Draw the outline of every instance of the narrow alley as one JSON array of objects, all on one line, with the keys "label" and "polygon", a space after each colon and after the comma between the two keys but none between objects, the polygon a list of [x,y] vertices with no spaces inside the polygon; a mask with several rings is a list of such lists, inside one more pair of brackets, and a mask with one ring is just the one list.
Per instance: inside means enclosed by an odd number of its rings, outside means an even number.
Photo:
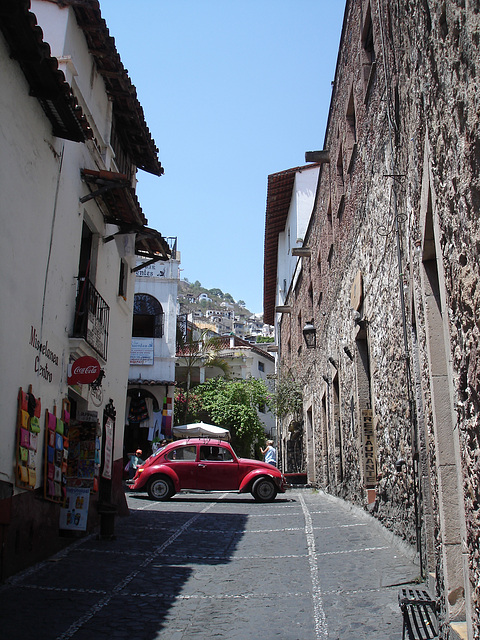
[{"label": "narrow alley", "polygon": [[217,493],[181,493],[168,502],[153,502],[144,495],[128,495],[131,516],[115,521],[115,540],[98,540],[94,535],[78,540],[61,553],[8,580],[0,589],[0,613],[3,639],[34,638],[38,640],[91,640],[110,639],[151,640],[165,638],[172,640],[216,638],[234,640],[263,639],[306,640],[401,640],[402,618],[397,599],[399,586],[415,582],[419,573],[410,550],[365,513],[323,493],[304,488],[292,489],[269,504],[258,504],[248,495]]}]

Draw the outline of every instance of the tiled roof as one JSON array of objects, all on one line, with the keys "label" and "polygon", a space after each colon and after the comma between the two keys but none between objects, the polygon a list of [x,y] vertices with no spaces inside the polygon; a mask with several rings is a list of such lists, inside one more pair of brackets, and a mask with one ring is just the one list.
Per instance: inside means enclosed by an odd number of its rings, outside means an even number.
[{"label": "tiled roof", "polygon": [[[29,83],[32,95],[37,97],[52,125],[54,135],[79,142],[92,137],[92,131],[62,71],[58,69],[58,60],[51,55],[50,46],[43,39],[42,29],[38,26],[35,14],[30,11],[30,0],[0,0],[0,28],[10,48],[12,58],[18,61]],[[137,98],[136,90],[132,83],[116,49],[114,38],[110,36],[109,31],[101,14],[98,0],[49,0],[61,7],[72,6],[78,24],[84,33],[90,53],[93,57],[98,71],[103,77],[107,93],[111,96],[117,133],[125,150],[134,164],[139,168],[155,175],[162,175],[164,171],[158,158],[158,150],[146,124],[143,110]]]},{"label": "tiled roof", "polygon": [[110,35],[105,21],[102,17],[98,0],[50,0],[62,7],[69,6],[73,8],[79,27],[83,30],[90,53],[94,58],[98,72],[103,76],[107,92],[113,99],[113,114],[116,122],[116,126],[121,135],[122,144],[137,167],[155,175],[162,175],[164,171],[158,158],[158,150],[146,124],[143,110],[138,100],[135,87],[132,83],[116,49],[114,38]]},{"label": "tiled roof", "polygon": [[36,17],[30,10],[30,0],[3,0],[0,4],[0,29],[9,47],[11,57],[17,60],[30,86],[30,94],[38,99],[52,125],[53,135],[77,142],[82,142],[92,137],[92,131],[62,71],[58,69],[58,60],[51,55],[50,47],[43,39],[42,29],[38,26]]},{"label": "tiled roof", "polygon": [[140,377],[135,379],[129,379],[128,382],[129,385],[155,386],[160,386],[158,385],[167,386],[172,386],[177,385],[175,381],[162,380],[152,379],[144,379]]},{"label": "tiled roof", "polygon": [[290,206],[296,173],[302,170],[309,169],[316,165],[311,164],[289,169],[268,176],[264,253],[264,320],[266,324],[274,325],[276,293],[278,248],[278,235],[284,230]]}]

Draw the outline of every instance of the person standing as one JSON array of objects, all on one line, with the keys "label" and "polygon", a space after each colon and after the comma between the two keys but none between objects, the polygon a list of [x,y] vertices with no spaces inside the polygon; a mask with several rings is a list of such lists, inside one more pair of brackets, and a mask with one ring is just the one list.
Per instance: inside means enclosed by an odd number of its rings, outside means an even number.
[{"label": "person standing", "polygon": [[264,462],[272,465],[276,467],[277,465],[277,453],[272,440],[267,440],[266,443],[265,449],[260,449],[262,454],[264,455]]},{"label": "person standing", "polygon": [[137,449],[135,453],[128,454],[130,459],[128,473],[129,471],[129,479],[133,479],[136,473],[137,469],[139,465],[143,464],[144,460],[140,457],[143,453],[141,449]]}]

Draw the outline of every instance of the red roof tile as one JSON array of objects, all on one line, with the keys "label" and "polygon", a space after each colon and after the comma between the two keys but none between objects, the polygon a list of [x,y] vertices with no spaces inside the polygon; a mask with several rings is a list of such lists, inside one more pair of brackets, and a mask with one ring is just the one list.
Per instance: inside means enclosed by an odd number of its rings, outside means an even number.
[{"label": "red roof tile", "polygon": [[292,197],[295,175],[299,171],[311,168],[317,165],[310,164],[285,170],[268,176],[264,252],[264,320],[266,324],[274,325],[277,276],[278,242],[278,235],[284,231]]}]

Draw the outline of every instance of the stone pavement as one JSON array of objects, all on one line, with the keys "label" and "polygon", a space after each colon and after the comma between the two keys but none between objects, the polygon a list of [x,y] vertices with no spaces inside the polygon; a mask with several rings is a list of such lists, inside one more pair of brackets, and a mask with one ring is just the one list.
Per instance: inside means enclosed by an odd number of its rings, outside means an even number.
[{"label": "stone pavement", "polygon": [[320,492],[303,488],[292,489],[269,504],[256,504],[249,495],[211,493],[178,495],[166,503],[150,501],[145,494],[127,496],[132,515],[116,520],[114,541],[98,540],[94,535],[81,539],[57,555],[16,576],[0,587],[0,637],[4,640],[104,640],[212,639],[245,640],[402,640],[402,620],[397,601],[399,585],[410,584],[418,578],[418,568],[407,549],[366,514]]}]

